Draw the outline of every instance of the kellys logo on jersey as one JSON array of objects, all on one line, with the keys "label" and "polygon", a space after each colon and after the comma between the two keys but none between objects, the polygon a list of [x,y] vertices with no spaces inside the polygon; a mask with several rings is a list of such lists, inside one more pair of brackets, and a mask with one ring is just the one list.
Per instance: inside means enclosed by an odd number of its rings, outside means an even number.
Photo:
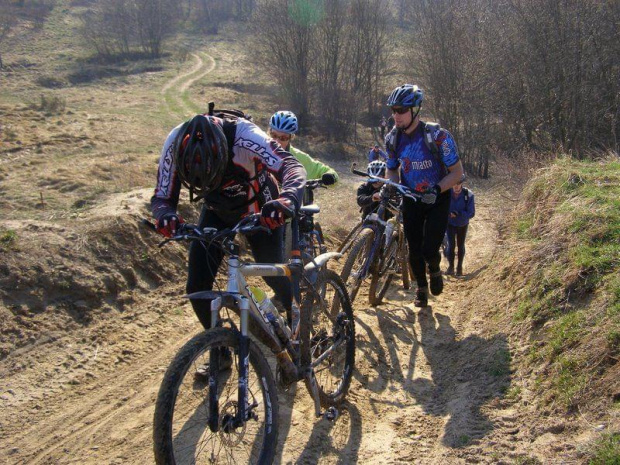
[{"label": "kellys logo on jersey", "polygon": [[236,145],[251,151],[259,155],[265,162],[269,167],[272,167],[278,163],[279,159],[265,147],[254,141],[247,139],[242,138],[238,138],[234,145]]},{"label": "kellys logo on jersey", "polygon": [[160,164],[160,174],[159,178],[158,195],[165,197],[170,197],[170,189],[172,182],[172,173],[173,151],[173,145],[171,145],[166,151],[162,160]]}]

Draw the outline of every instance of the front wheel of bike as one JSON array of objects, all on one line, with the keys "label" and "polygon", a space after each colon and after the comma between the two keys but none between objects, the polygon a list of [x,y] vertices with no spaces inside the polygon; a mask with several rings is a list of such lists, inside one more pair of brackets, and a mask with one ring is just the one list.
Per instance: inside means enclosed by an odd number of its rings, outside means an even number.
[{"label": "front wheel of bike", "polygon": [[377,267],[373,270],[369,290],[369,303],[374,306],[381,304],[386,292],[390,285],[395,273],[398,263],[400,247],[400,243],[398,233],[394,232],[387,248],[380,259]]},{"label": "front wheel of bike", "polygon": [[365,275],[369,270],[364,270],[366,263],[370,258],[370,254],[373,244],[375,233],[373,229],[369,228],[363,228],[354,241],[350,249],[341,273],[341,277],[349,293],[350,301],[354,301]]},{"label": "front wheel of bike", "polygon": [[[239,422],[237,417],[239,377],[239,333],[226,328],[217,328],[199,334],[186,343],[173,360],[165,374],[159,391],[155,408],[153,433],[155,460],[156,464],[247,463],[271,463],[274,457],[278,430],[278,403],[276,386],[267,361],[256,345],[250,341],[248,370],[246,418]],[[216,376],[197,376],[197,368],[210,363],[220,366]],[[232,361],[230,368],[222,363],[224,352],[231,355]]]},{"label": "front wheel of bike", "polygon": [[[336,272],[324,268],[321,272],[316,285],[307,292],[302,305],[302,317],[300,333],[301,367],[313,367],[322,408],[334,407],[343,401],[349,389],[353,372],[355,355],[355,326],[351,304],[344,284]],[[311,386],[306,378],[307,389],[311,392]]]}]

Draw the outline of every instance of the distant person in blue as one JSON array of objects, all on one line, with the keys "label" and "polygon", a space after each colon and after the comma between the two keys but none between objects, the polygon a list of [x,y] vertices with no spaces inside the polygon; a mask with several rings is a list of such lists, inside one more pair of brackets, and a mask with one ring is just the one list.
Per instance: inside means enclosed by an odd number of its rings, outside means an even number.
[{"label": "distant person in blue", "polygon": [[419,115],[424,96],[422,90],[415,85],[405,84],[393,90],[386,103],[391,109],[395,125],[385,138],[388,155],[387,163],[387,177],[393,181],[398,182],[422,194],[421,199],[417,202],[405,196],[403,203],[403,225],[409,248],[409,257],[411,269],[417,284],[414,306],[423,307],[428,305],[429,283],[425,272],[429,269],[430,291],[433,295],[439,295],[443,290],[443,279],[440,267],[441,257],[439,250],[447,227],[450,204],[450,190],[463,177],[463,169],[454,139],[450,133],[436,124],[421,121]]},{"label": "distant person in blue", "polygon": [[382,150],[380,148],[379,144],[375,144],[373,148],[372,147],[368,154],[368,159],[369,163],[375,161],[386,161],[387,157],[387,154]]},{"label": "distant person in blue", "polygon": [[463,276],[463,261],[465,254],[465,243],[469,222],[475,215],[475,204],[473,192],[463,186],[463,181],[461,181],[453,187],[450,199],[450,209],[447,230],[448,245],[446,249],[446,254],[449,265],[446,274],[450,275],[454,274],[455,246],[458,246],[456,276]]}]

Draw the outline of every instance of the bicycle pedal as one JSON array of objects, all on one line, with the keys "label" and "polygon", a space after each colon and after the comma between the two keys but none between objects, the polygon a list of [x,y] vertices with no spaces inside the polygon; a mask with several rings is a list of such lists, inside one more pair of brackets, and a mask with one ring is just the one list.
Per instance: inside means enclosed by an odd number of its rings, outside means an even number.
[{"label": "bicycle pedal", "polygon": [[336,420],[339,416],[339,410],[335,407],[332,406],[327,409],[324,413],[324,418],[329,421],[332,422],[336,421]]}]

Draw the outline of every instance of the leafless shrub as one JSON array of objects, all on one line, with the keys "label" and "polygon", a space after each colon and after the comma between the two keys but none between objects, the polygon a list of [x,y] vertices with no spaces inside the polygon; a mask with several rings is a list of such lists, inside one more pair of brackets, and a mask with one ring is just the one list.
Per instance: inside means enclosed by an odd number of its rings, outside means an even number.
[{"label": "leafless shrub", "polygon": [[258,6],[254,19],[258,49],[257,53],[265,70],[271,73],[280,85],[291,109],[303,116],[313,114],[318,129],[328,137],[345,139],[349,137],[361,111],[366,105],[368,110],[374,109],[381,84],[385,60],[387,56],[387,24],[388,12],[384,1],[356,0],[335,0],[300,2],[291,2],[287,0],[263,0]]},{"label": "leafless shrub", "polygon": [[620,20],[620,4],[616,2],[557,2],[553,0],[434,0],[409,0],[416,29],[412,36],[416,54],[410,57],[412,63],[420,64],[421,83],[428,92],[430,106],[442,124],[454,133],[459,143],[463,159],[470,171],[485,176],[488,172],[488,162],[497,152],[511,156],[526,150],[547,151],[562,151],[581,157],[591,148],[619,150],[620,106],[620,31],[617,26]]}]

